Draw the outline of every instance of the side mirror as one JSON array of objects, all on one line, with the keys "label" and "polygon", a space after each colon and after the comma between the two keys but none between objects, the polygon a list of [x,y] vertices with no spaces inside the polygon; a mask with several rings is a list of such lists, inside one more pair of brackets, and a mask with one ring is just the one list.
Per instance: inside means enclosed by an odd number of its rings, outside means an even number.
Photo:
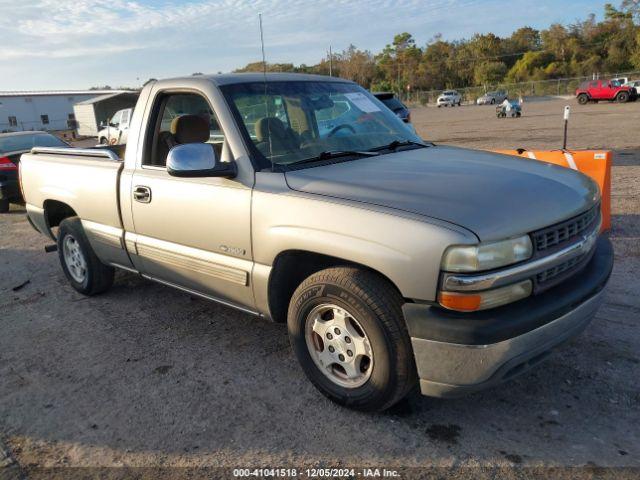
[{"label": "side mirror", "polygon": [[168,173],[173,176],[180,177],[219,177],[234,178],[237,174],[237,167],[235,162],[224,162],[220,161],[212,144],[204,143],[191,143],[174,146],[169,152],[166,163]]}]

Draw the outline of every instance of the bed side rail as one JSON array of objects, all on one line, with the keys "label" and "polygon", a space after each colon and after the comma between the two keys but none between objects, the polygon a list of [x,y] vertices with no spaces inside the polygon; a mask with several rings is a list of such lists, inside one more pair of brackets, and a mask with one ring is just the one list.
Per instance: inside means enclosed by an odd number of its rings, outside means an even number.
[{"label": "bed side rail", "polygon": [[121,161],[122,159],[114,152],[105,148],[84,148],[62,147],[33,147],[30,153],[36,155],[40,154],[55,155],[71,155],[107,159],[113,161]]}]

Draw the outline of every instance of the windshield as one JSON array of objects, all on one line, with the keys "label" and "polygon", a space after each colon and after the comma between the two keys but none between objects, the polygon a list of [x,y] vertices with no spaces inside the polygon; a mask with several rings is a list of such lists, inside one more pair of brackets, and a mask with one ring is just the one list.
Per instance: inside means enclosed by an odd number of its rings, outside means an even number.
[{"label": "windshield", "polygon": [[44,133],[37,133],[35,134],[24,134],[12,135],[4,137],[0,137],[0,154],[21,151],[27,151],[36,146],[45,147],[64,147],[68,146],[65,142],[52,135]]},{"label": "windshield", "polygon": [[369,92],[352,83],[293,81],[289,82],[245,83],[222,86],[222,90],[244,128],[245,135],[254,145],[263,168],[274,165],[290,165],[317,157],[324,152],[349,151],[364,152],[384,146],[394,141],[405,142],[423,142],[413,131]]},{"label": "windshield", "polygon": [[405,108],[403,104],[396,98],[394,97],[390,97],[392,98],[381,99],[382,103],[383,103],[389,108],[393,111],[395,111],[400,110]]}]

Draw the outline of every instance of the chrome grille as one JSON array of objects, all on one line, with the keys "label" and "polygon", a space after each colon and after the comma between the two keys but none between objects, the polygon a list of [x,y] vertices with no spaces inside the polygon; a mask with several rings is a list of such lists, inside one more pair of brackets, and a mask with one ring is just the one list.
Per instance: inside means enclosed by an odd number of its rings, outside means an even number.
[{"label": "chrome grille", "polygon": [[575,237],[586,230],[594,222],[598,215],[600,206],[597,204],[589,210],[573,218],[566,221],[533,233],[534,244],[537,252],[541,252],[556,246],[565,244],[571,241]]},{"label": "chrome grille", "polygon": [[550,268],[544,271],[537,274],[536,279],[539,284],[542,284],[547,281],[563,273],[568,271],[577,265],[583,260],[584,256],[578,256],[580,257],[575,257],[565,262]]}]

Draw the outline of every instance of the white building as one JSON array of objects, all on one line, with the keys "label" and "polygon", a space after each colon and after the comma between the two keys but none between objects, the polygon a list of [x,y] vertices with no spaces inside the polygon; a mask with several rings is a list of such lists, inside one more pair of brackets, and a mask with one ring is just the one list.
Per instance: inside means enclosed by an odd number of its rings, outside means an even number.
[{"label": "white building", "polygon": [[0,91],[0,132],[7,131],[40,130],[60,130],[75,129],[76,125],[75,121],[74,104],[81,102],[100,95],[126,92],[121,90],[62,90],[58,91],[16,91],[12,92]]}]

